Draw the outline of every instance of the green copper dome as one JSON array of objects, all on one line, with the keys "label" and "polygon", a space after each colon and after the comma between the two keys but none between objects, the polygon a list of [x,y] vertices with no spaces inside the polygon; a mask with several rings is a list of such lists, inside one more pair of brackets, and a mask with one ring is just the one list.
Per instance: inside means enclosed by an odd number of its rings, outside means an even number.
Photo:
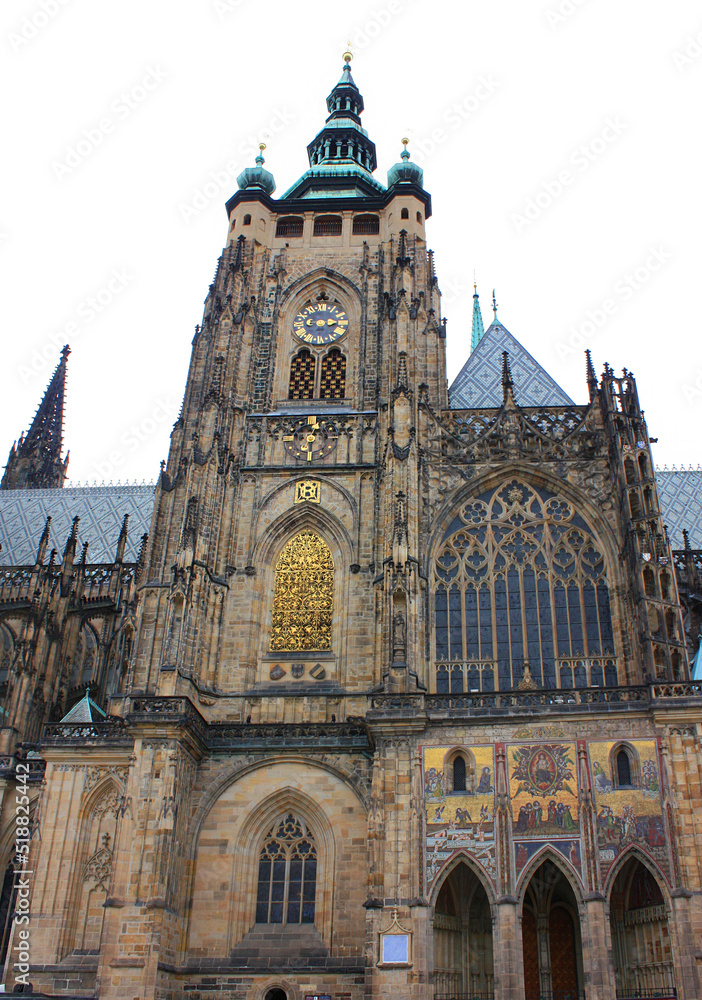
[{"label": "green copper dome", "polygon": [[401,162],[395,164],[388,170],[388,187],[404,182],[411,182],[423,188],[423,170],[417,164],[410,162],[410,154],[407,149],[408,139],[403,139],[404,148],[401,157]]},{"label": "green copper dome", "polygon": [[237,182],[239,189],[246,189],[256,187],[263,189],[267,194],[272,195],[276,187],[273,175],[268,171],[263,169],[264,159],[262,152],[265,148],[265,144],[261,144],[260,149],[261,151],[256,158],[257,167],[246,167],[237,178]]}]

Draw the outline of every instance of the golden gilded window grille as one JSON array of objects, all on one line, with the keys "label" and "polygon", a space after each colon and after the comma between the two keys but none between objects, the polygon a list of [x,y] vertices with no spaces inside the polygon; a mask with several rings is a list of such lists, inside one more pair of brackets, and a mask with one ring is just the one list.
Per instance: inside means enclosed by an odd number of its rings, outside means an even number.
[{"label": "golden gilded window grille", "polygon": [[322,364],[320,390],[320,399],[344,399],[345,393],[346,359],[340,350],[335,348],[330,351],[324,358]]},{"label": "golden gilded window grille", "polygon": [[271,651],[322,651],[331,649],[331,631],[333,604],[333,583],[334,565],[331,551],[323,539],[314,532],[307,530],[296,535],[285,546],[276,565],[270,648]]},{"label": "golden gilded window grille", "polygon": [[315,357],[306,349],[299,352],[292,360],[290,372],[289,391],[289,399],[294,400],[312,399],[314,395],[315,373]]}]

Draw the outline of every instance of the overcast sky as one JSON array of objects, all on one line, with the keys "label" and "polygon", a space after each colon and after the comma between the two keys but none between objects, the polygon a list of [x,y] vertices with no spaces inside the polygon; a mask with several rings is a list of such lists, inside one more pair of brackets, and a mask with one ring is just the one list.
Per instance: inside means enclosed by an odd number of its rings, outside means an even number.
[{"label": "overcast sky", "polygon": [[493,285],[502,321],[575,400],[586,401],[583,348],[590,346],[599,373],[605,361],[635,373],[659,464],[698,465],[702,451],[702,349],[699,314],[702,43],[702,9],[696,0],[670,0],[664,5],[631,0],[481,0],[460,5],[443,0],[389,0],[345,6],[307,0],[261,3],[250,0],[112,0],[5,0],[0,15],[4,107],[0,257],[3,352],[0,403],[0,463],[21,430],[28,427],[65,341],[71,344],[65,428],[72,482],[154,479],[182,399],[191,339],[228,230],[224,204],[236,189],[236,178],[263,140],[280,196],[307,167],[306,146],[325,120],[325,98],[340,75],[347,40],[352,40],[354,77],[365,99],[364,125],[377,145],[380,181],[399,156],[403,135],[423,167],[435,214],[427,225],[447,317],[449,379],[468,356],[474,270],[487,326]]}]

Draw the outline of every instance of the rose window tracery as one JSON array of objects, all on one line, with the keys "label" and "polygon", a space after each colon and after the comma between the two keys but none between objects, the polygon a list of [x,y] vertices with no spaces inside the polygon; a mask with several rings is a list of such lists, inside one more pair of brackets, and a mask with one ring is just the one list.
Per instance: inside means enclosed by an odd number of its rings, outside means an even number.
[{"label": "rose window tracery", "polygon": [[516,479],[463,505],[446,531],[434,565],[435,666],[434,689],[439,693],[517,688],[524,675],[525,663],[537,684],[546,688],[617,684],[615,652],[603,552],[589,527],[566,499],[532,487]]}]

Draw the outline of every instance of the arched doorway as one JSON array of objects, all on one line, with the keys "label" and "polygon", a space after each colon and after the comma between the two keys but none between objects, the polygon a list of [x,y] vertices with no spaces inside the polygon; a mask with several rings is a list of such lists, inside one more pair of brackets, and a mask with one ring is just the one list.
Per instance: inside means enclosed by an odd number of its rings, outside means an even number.
[{"label": "arched doorway", "polygon": [[547,859],[536,870],[531,877],[525,893],[522,914],[522,928],[525,992],[525,1000],[538,1000],[545,995],[558,1000],[578,1000],[583,981],[581,938],[577,902],[570,883],[558,866]]},{"label": "arched doorway", "polygon": [[439,891],[435,906],[434,921],[434,964],[435,998],[450,997],[462,994],[492,998],[494,977],[493,964],[492,919],[489,901],[482,883],[465,863],[460,862],[446,877]]},{"label": "arched doorway", "polygon": [[666,907],[659,883],[648,868],[637,857],[633,856],[623,866],[615,879],[610,900],[610,916],[617,995],[622,998],[645,995],[674,996],[674,970]]}]

